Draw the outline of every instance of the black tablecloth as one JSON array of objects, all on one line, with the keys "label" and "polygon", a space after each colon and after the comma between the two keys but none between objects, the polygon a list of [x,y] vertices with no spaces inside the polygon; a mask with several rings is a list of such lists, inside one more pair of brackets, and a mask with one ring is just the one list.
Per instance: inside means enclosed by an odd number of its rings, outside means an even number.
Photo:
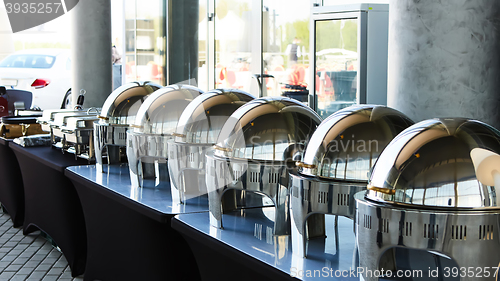
[{"label": "black tablecloth", "polygon": [[59,150],[49,147],[29,147],[25,148],[15,144],[10,145],[19,163],[24,184],[25,206],[24,233],[28,234],[39,229],[51,237],[59,247],[69,263],[73,276],[84,274],[87,253],[85,223],[83,213],[78,195],[73,185],[63,174],[65,168],[69,166],[88,164],[88,160],[77,158],[72,154],[64,154]]},{"label": "black tablecloth", "polygon": [[15,227],[22,226],[24,221],[24,194],[22,178],[19,164],[15,155],[9,146],[12,140],[0,138],[0,201],[3,207],[9,214]]},{"label": "black tablecloth", "polygon": [[[88,257],[84,280],[113,280],[128,281],[145,280],[149,281],[160,280],[200,280],[198,269],[195,259],[186,242],[178,233],[171,228],[171,220],[176,213],[172,208],[169,184],[156,187],[135,188],[131,186],[128,167],[124,166],[109,166],[106,173],[97,172],[95,166],[89,166],[71,167],[66,170],[66,175],[74,184],[79,195],[85,216],[87,233]],[[187,211],[202,211],[203,209],[193,204]]]}]

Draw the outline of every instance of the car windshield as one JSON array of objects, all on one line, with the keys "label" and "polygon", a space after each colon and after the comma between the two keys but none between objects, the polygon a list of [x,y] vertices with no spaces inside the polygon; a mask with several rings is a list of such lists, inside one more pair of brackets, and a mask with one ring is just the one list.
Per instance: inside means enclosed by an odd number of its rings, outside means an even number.
[{"label": "car windshield", "polygon": [[0,62],[0,67],[23,68],[38,68],[42,69],[51,68],[55,61],[55,57],[46,55],[26,54],[19,54],[17,55],[13,55],[9,56]]}]

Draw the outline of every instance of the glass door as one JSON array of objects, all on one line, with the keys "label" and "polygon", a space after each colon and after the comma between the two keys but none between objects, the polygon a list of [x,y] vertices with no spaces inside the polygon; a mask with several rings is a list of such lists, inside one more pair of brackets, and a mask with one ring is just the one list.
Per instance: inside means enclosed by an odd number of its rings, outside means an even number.
[{"label": "glass door", "polygon": [[319,115],[324,118],[341,109],[360,102],[359,97],[359,71],[360,45],[358,41],[360,32],[359,27],[359,17],[354,17],[346,14],[344,18],[326,19],[319,19],[314,21],[314,51],[313,55],[314,59],[314,91],[316,103],[316,109]]}]

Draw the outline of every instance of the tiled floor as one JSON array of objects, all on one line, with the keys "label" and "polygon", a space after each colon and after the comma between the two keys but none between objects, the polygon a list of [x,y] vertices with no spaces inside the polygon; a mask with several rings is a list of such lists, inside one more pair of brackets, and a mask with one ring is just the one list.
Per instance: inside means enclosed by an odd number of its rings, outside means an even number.
[{"label": "tiled floor", "polygon": [[15,280],[33,280],[52,281],[59,280],[63,281],[76,280],[80,281],[84,278],[72,278],[69,266],[63,255],[58,251],[44,238],[38,234],[24,236],[22,232],[22,228],[13,228],[9,215],[0,211],[0,281]]}]

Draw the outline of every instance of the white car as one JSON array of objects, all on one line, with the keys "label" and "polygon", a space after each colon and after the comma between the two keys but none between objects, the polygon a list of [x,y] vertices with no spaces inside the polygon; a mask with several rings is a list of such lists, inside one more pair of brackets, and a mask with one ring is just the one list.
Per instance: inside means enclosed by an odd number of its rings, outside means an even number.
[{"label": "white car", "polygon": [[71,66],[70,51],[67,49],[27,49],[15,53],[7,57],[0,62],[0,85],[10,88],[25,90],[29,91],[33,93],[33,98],[32,107],[38,107],[42,109],[51,109],[64,108],[69,104],[71,97]]}]

